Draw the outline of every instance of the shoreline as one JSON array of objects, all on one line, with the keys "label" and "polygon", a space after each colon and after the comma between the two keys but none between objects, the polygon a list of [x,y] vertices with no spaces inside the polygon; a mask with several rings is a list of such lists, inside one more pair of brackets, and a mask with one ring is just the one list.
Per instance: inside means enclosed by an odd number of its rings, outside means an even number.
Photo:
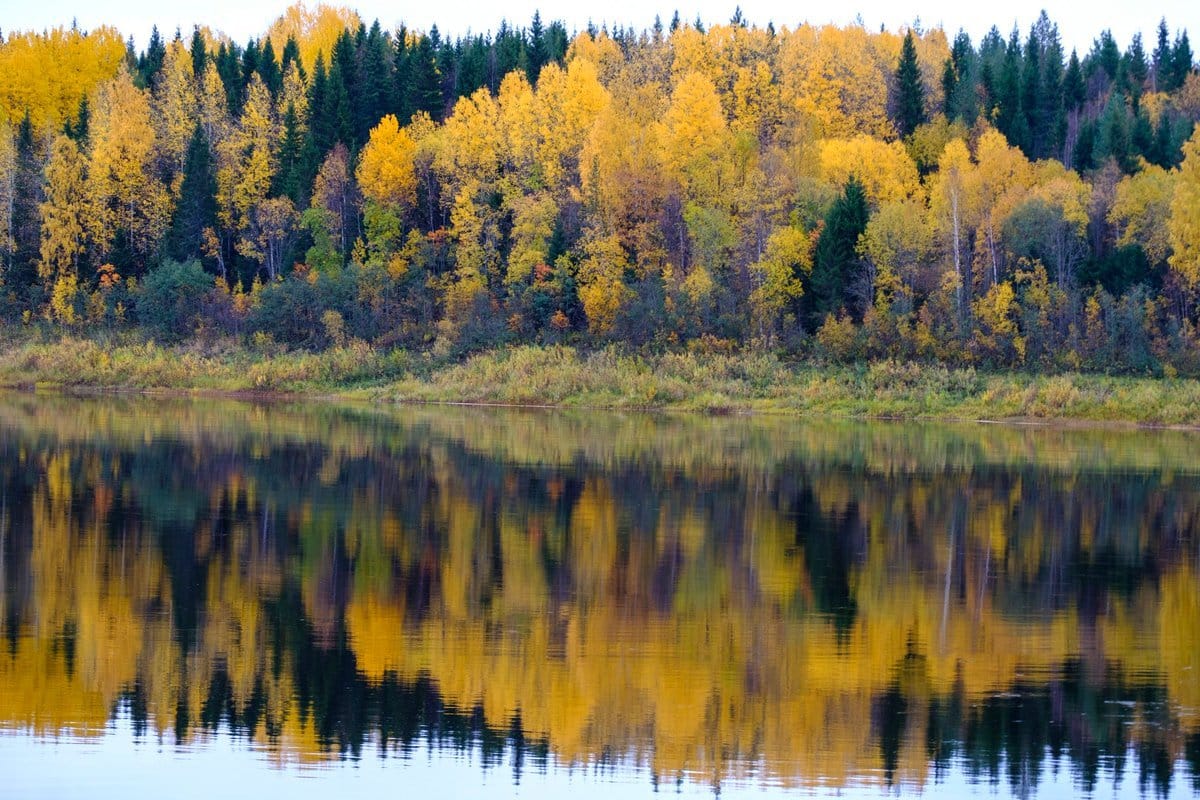
[{"label": "shoreline", "polygon": [[404,351],[379,351],[360,342],[318,353],[296,352],[261,353],[225,343],[207,350],[163,347],[150,343],[102,344],[87,338],[65,337],[55,342],[17,341],[0,353],[0,389],[29,393],[221,398],[273,402],[347,402],[383,406],[414,404],[651,413],[697,413],[712,416],[755,416],[965,423],[1062,428],[1089,427],[1158,430],[1200,431],[1200,381],[1186,378],[1120,377],[1078,373],[1043,375],[1007,371],[985,372],[935,364],[884,362],[847,365],[784,361],[768,353],[715,354],[669,353],[654,355],[632,354],[612,348],[589,351],[560,346],[520,346],[482,352],[457,362]]}]

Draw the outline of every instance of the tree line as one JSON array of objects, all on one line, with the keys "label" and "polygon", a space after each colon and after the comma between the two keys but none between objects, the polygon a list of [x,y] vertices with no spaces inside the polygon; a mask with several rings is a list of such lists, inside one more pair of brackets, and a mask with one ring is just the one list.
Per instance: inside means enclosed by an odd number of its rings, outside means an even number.
[{"label": "tree line", "polygon": [[570,35],[561,22],[501,25],[497,33],[459,37],[366,24],[345,8],[294,6],[244,47],[201,27],[167,41],[156,30],[142,53],[110,28],[10,35],[0,46],[0,314],[11,323],[113,327],[139,325],[163,340],[253,335],[291,346],[319,348],[354,339],[450,354],[511,342],[626,343],[635,347],[773,348],[840,359],[899,358],[1011,367],[1200,373],[1196,285],[1200,278],[1200,81],[1187,33],[1159,23],[1152,48],[1137,35],[1123,48],[1104,30],[1087,53],[1065,53],[1056,27],[1044,12],[1026,33],[992,30],[978,42],[940,29],[872,32],[861,26],[751,26],[738,12],[727,25],[657,21],[647,30],[592,28]]}]

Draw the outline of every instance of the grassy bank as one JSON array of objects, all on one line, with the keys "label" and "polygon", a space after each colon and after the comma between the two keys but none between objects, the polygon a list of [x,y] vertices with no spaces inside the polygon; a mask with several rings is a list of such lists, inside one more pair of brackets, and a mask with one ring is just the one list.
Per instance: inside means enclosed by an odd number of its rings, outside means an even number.
[{"label": "grassy bank", "polygon": [[71,337],[47,341],[29,339],[5,342],[0,349],[0,385],[68,388],[332,394],[384,402],[467,402],[533,405],[908,418],[1002,419],[1025,418],[1200,426],[1200,382],[1187,379],[1132,378],[1077,374],[1034,376],[1018,373],[993,374],[933,365],[882,363],[852,366],[786,363],[769,354],[705,355],[690,353],[632,355],[609,349],[587,353],[564,347],[519,347],[475,355],[462,362],[440,361],[421,354],[376,351],[360,343],[319,353],[259,352],[228,344],[207,347],[167,348],[143,342],[105,342]]}]

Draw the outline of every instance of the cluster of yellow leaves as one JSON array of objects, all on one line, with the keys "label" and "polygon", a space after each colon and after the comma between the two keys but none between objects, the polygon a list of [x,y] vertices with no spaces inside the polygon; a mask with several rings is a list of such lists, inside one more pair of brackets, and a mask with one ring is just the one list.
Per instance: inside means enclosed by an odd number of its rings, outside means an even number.
[{"label": "cluster of yellow leaves", "polygon": [[277,54],[282,53],[288,39],[294,37],[299,47],[302,65],[309,76],[313,73],[317,57],[323,54],[324,60],[328,65],[335,43],[345,30],[356,31],[362,22],[356,11],[346,7],[329,5],[318,2],[311,8],[302,2],[292,3],[271,25],[266,34]]},{"label": "cluster of yellow leaves", "polygon": [[6,32],[7,38],[0,43],[0,119],[6,119],[12,124],[19,123],[27,110],[34,126],[40,130],[59,129],[65,120],[75,118],[81,101],[100,84],[116,75],[125,57],[125,45],[118,31],[110,27],[101,27],[86,33],[76,29],[55,28],[43,34],[28,32]]}]

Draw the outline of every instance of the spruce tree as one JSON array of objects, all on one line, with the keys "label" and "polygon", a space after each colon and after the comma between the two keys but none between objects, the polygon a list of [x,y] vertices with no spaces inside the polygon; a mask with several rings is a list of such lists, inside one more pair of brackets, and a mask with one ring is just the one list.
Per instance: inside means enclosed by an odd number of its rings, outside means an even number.
[{"label": "spruce tree", "polygon": [[209,144],[202,125],[196,124],[186,154],[178,203],[175,208],[167,241],[167,253],[173,259],[180,262],[200,258],[203,250],[205,228],[216,226],[216,181]]},{"label": "spruce tree", "polygon": [[282,135],[278,156],[278,169],[273,180],[272,193],[276,196],[285,196],[290,198],[297,207],[301,207],[304,190],[303,179],[306,171],[302,162],[304,152],[305,142],[294,104],[288,103],[282,123]]},{"label": "spruce tree", "polygon": [[440,121],[443,114],[445,105],[442,94],[441,77],[438,66],[435,43],[431,36],[421,36],[412,55],[410,63],[411,70],[408,88],[409,105],[414,112],[426,112],[436,121]]},{"label": "spruce tree", "polygon": [[281,59],[281,73],[286,75],[290,65],[295,63],[301,77],[307,77],[300,54],[298,43],[294,37],[289,35],[282,52]]},{"label": "spruce tree", "polygon": [[268,37],[263,45],[260,54],[258,72],[265,86],[273,97],[277,96],[283,85],[283,76],[271,41]]},{"label": "spruce tree", "polygon": [[315,146],[316,150],[323,153],[333,142],[332,121],[325,113],[327,99],[330,93],[330,88],[323,53],[319,53],[315,63],[313,76],[308,87],[308,136]]},{"label": "spruce tree", "polygon": [[17,151],[16,174],[14,178],[13,219],[12,227],[13,245],[12,270],[9,274],[9,283],[14,286],[28,286],[37,282],[36,264],[39,258],[41,218],[40,205],[43,199],[43,162],[28,109],[26,111],[16,135]]},{"label": "spruce tree", "polygon": [[323,122],[328,126],[326,132],[329,138],[317,141],[321,158],[338,142],[351,146],[354,140],[354,129],[350,98],[343,75],[341,61],[334,60],[328,73],[328,87],[323,108],[319,112],[324,118]]},{"label": "spruce tree", "polygon": [[1171,80],[1172,62],[1172,51],[1169,39],[1169,32],[1165,18],[1160,20],[1157,32],[1157,41],[1153,56],[1153,65],[1154,91],[1167,91]]},{"label": "spruce tree", "polygon": [[[540,73],[541,68],[547,61],[545,34],[544,28],[539,11],[535,10],[529,29],[529,39],[527,69],[527,75],[531,84],[535,84]],[[661,29],[661,22],[656,16],[656,23]]]},{"label": "spruce tree", "polygon": [[847,306],[855,320],[860,320],[865,309],[853,292],[853,282],[858,277],[855,273],[859,260],[856,247],[860,236],[866,229],[869,211],[863,184],[853,175],[827,214],[814,251],[813,267],[804,296],[807,300],[809,324],[813,330],[819,327],[827,316]]},{"label": "spruce tree", "polygon": [[204,38],[198,26],[194,28],[190,48],[190,52],[193,68],[193,73],[198,79],[204,74],[207,64],[208,55]]},{"label": "spruce tree", "polygon": [[1174,91],[1182,87],[1193,67],[1193,56],[1186,29],[1177,38],[1172,52],[1171,63],[1170,85],[1167,91]]},{"label": "spruce tree", "polygon": [[924,89],[922,85],[913,33],[909,30],[904,39],[899,62],[894,80],[894,114],[893,121],[899,134],[903,138],[908,136],[920,125],[926,121],[924,105]]},{"label": "spruce tree", "polygon": [[1068,65],[1063,81],[1063,87],[1064,105],[1068,111],[1076,111],[1080,109],[1086,99],[1086,85],[1080,61],[1076,51],[1072,50]]},{"label": "spruce tree", "polygon": [[361,110],[357,120],[356,140],[359,144],[367,142],[370,131],[384,115],[391,113],[394,106],[394,83],[392,73],[391,45],[377,21],[371,27],[364,43],[361,61],[363,77]]},{"label": "spruce tree", "polygon": [[152,29],[151,35],[146,50],[138,60],[137,69],[138,83],[143,87],[149,88],[153,86],[153,82],[155,77],[161,69],[165,58],[165,46],[156,25]]}]

